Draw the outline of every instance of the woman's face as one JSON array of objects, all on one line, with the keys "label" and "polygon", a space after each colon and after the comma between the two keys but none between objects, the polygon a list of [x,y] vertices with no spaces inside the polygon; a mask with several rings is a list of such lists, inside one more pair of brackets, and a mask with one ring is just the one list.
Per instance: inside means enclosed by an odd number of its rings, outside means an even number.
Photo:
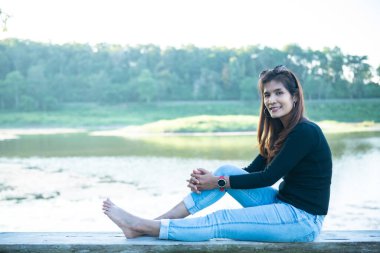
[{"label": "woman's face", "polygon": [[266,107],[272,118],[279,118],[284,126],[287,126],[287,121],[290,115],[290,113],[293,108],[293,104],[295,100],[294,100],[292,96],[282,83],[274,80],[264,84],[264,91],[263,96],[264,100],[264,104]]}]

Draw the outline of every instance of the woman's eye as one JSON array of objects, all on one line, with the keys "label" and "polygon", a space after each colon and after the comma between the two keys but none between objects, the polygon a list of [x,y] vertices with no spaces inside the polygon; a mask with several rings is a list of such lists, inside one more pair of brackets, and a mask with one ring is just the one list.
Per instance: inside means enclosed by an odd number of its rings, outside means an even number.
[{"label": "woman's eye", "polygon": [[284,93],[282,92],[276,92],[276,95],[280,95]]}]

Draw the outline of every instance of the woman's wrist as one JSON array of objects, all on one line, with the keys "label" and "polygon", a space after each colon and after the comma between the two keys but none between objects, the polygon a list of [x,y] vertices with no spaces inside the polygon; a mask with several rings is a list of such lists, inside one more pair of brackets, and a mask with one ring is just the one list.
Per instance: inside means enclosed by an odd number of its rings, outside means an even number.
[{"label": "woman's wrist", "polygon": [[231,178],[229,176],[225,176],[226,184],[225,188],[230,189],[231,187],[230,186],[230,182],[229,178]]},{"label": "woman's wrist", "polygon": [[[229,176],[223,176],[223,178],[225,181],[226,182],[224,186],[223,187],[223,188],[228,189],[232,187],[230,187]],[[215,187],[216,188],[220,188],[220,187],[218,183],[219,180],[221,176],[214,176],[213,184]]]},{"label": "woman's wrist", "polygon": [[219,176],[214,176],[213,179],[212,186],[213,184],[214,188],[219,188],[218,182],[219,180]]}]

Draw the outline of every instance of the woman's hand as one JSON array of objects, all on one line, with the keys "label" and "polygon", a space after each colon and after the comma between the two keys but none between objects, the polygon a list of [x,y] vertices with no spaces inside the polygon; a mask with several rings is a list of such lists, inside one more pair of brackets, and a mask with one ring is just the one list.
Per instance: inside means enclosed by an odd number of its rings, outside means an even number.
[{"label": "woman's hand", "polygon": [[190,191],[195,192],[199,194],[201,191],[206,190],[214,189],[218,187],[217,185],[218,177],[214,176],[210,171],[200,168],[192,171],[194,172],[191,174],[191,178],[187,181],[189,182],[188,187],[192,190]]},{"label": "woman's hand", "polygon": [[191,178],[189,180],[185,180],[188,182],[187,188],[188,186],[191,190],[193,192],[200,194],[200,192],[197,188],[197,185],[199,182],[194,175],[197,174],[202,174],[202,172],[198,169],[193,170],[193,173],[190,174]]}]

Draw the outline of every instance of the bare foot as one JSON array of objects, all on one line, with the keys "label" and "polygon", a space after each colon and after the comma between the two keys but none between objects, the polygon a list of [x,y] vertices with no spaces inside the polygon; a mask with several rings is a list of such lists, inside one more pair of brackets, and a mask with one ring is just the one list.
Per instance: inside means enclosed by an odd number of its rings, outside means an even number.
[{"label": "bare foot", "polygon": [[106,215],[121,229],[126,237],[127,238],[133,238],[138,237],[143,235],[143,233],[137,231],[138,226],[141,219],[137,217],[132,215],[115,205],[111,200],[107,199],[107,200],[103,201],[103,210]]}]

